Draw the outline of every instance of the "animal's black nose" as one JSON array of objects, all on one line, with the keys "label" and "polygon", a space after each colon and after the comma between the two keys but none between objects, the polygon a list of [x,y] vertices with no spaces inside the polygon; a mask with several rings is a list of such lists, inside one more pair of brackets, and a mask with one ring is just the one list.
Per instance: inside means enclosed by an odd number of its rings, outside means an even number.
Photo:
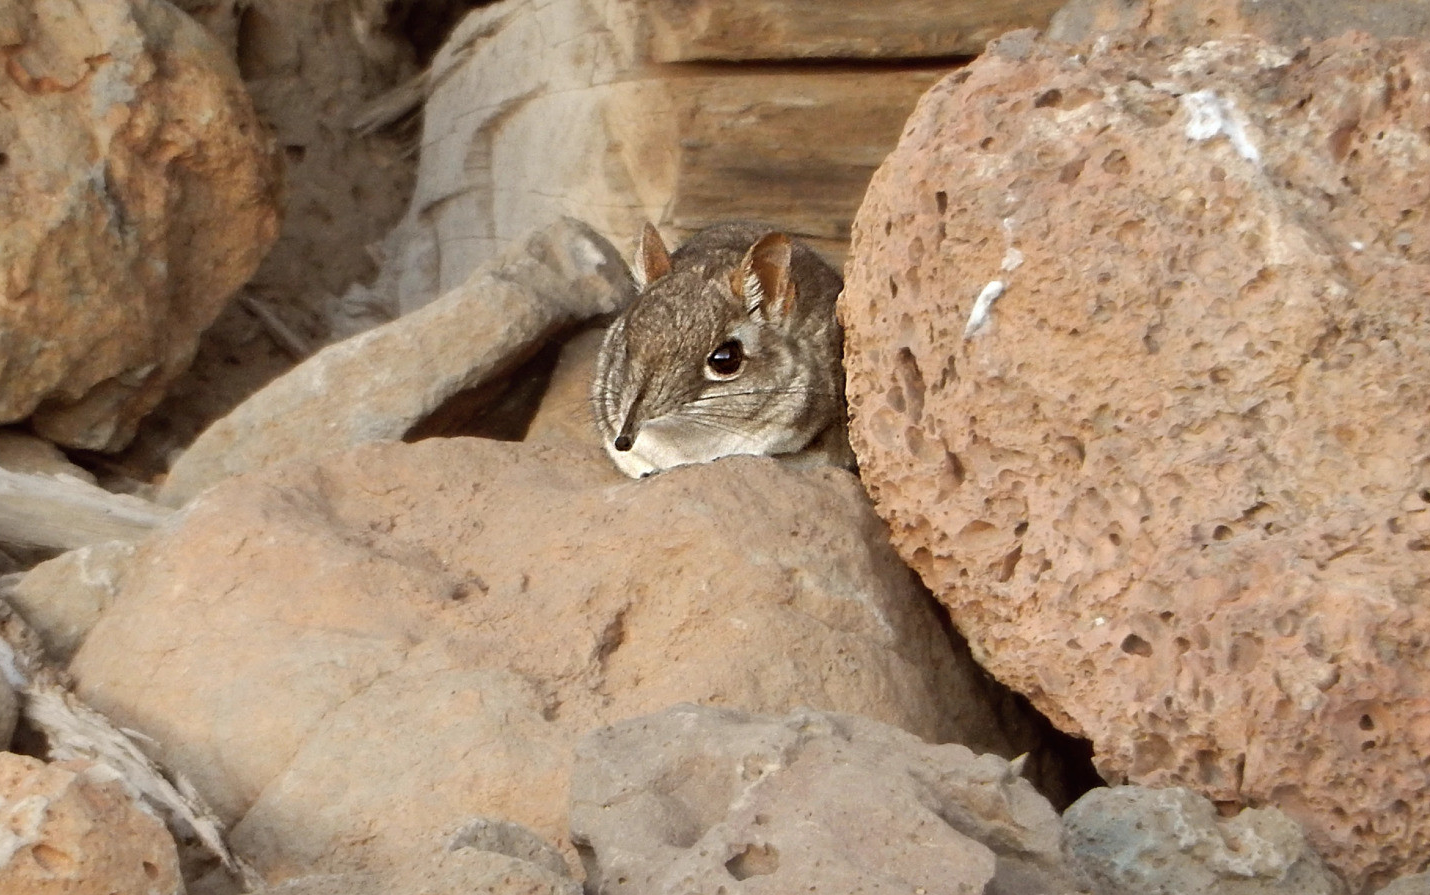
[{"label": "animal's black nose", "polygon": [[614,446],[616,450],[624,452],[630,450],[633,445],[633,438],[629,435],[624,433],[617,436],[614,441]]}]

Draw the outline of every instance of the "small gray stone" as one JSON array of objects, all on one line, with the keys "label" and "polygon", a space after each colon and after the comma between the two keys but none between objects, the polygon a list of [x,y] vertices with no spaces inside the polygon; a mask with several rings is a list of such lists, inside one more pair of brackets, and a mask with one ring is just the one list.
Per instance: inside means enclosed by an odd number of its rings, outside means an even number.
[{"label": "small gray stone", "polygon": [[682,895],[687,892],[948,893],[1061,894],[1077,890],[1060,854],[1061,829],[1056,813],[1008,761],[953,745],[930,745],[901,730],[862,717],[802,709],[780,718],[723,709],[683,705],[589,733],[578,747],[572,786],[571,834],[587,858],[588,886],[602,895]]},{"label": "small gray stone", "polygon": [[1152,789],[1136,786],[1092,789],[1063,814],[1069,848],[1101,895],[1339,895],[1346,890],[1309,845],[1299,825],[1275,808],[1247,809],[1232,818],[1220,818],[1208,800],[1183,788]]}]

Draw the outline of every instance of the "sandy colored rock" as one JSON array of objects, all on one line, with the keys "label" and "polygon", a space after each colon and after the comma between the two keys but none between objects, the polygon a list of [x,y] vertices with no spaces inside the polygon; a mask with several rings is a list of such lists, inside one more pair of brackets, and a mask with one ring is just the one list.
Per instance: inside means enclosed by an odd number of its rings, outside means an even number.
[{"label": "sandy colored rock", "polygon": [[384,872],[355,872],[292,877],[268,890],[275,895],[470,895],[582,895],[582,885],[573,879],[560,853],[529,830],[507,822],[478,818],[465,825],[448,842],[445,849]]},{"label": "sandy colored rock", "polygon": [[1159,787],[1182,785],[1221,803],[1276,806],[1304,826],[1315,848],[1358,890],[1419,869],[1430,850],[1430,670],[1423,645],[1430,636],[1430,444],[1425,383],[1430,380],[1430,221],[1424,212],[1430,197],[1430,54],[1423,43],[1349,38],[1313,46],[1296,57],[1248,38],[1184,48],[1111,44],[1082,60],[1016,34],[926,95],[859,211],[844,304],[852,433],[863,477],[900,551],[947,607],[985,666],[1069,731],[1090,737],[1103,775]]},{"label": "sandy colored rock", "polygon": [[981,893],[994,891],[1011,895],[1070,893],[1077,890],[1061,854],[1062,830],[1057,813],[1007,761],[954,745],[931,746],[906,732],[864,718],[802,709],[782,717],[687,705],[594,731],[581,740],[572,777],[572,836],[590,855],[588,885],[601,895],[743,892]]},{"label": "sandy colored rock", "polygon": [[70,462],[63,452],[49,442],[22,431],[0,429],[0,468],[13,472],[52,475],[65,474],[92,484],[96,481],[94,476],[86,470]]},{"label": "sandy colored rock", "polygon": [[1194,45],[1210,40],[1244,33],[1255,34],[1268,41],[1294,47],[1306,40],[1325,40],[1355,29],[1382,39],[1405,36],[1422,37],[1430,34],[1430,11],[1421,0],[1360,0],[1351,4],[1337,0],[1129,0],[1071,0],[1054,14],[1046,32],[1051,39],[1071,43],[1090,43],[1105,33],[1132,30]]},{"label": "sandy colored rock", "polygon": [[67,663],[118,591],[124,570],[136,549],[133,543],[124,541],[108,541],[67,551],[30,569],[14,586],[5,592],[5,599],[41,637],[46,654],[56,663]]},{"label": "sandy colored rock", "polygon": [[474,814],[517,822],[558,843],[566,837],[567,770],[576,737],[594,726],[689,700],[778,713],[802,704],[870,715],[932,739],[955,739],[1009,752],[1006,719],[973,696],[983,689],[971,660],[954,654],[928,602],[892,551],[855,478],[840,470],[792,471],[764,458],[738,458],[628,481],[599,452],[463,439],[433,439],[414,444],[371,444],[315,461],[293,462],[222,483],[190,506],[174,530],[141,546],[117,597],[70,665],[84,697],[113,718],[152,737],[161,760],[187,775],[233,827],[233,844],[272,881],[302,873],[385,869],[409,861],[421,841],[450,836]]},{"label": "sandy colored rock", "polygon": [[399,439],[447,399],[507,370],[560,328],[621,308],[635,292],[627,266],[612,246],[582,223],[565,218],[513,243],[502,255],[477,270],[466,281],[423,310],[330,346],[283,375],[209,428],[175,463],[158,497],[161,502],[177,507],[222,478],[297,457],[314,456],[365,442]]},{"label": "sandy colored rock", "polygon": [[7,76],[0,80],[0,146],[0,224],[7,234],[0,255],[0,421],[30,420],[36,432],[59,445],[112,450],[128,442],[140,417],[158,403],[166,387],[190,362],[199,335],[258,264],[277,230],[277,158],[231,63],[203,29],[160,0],[100,0],[78,4],[61,0],[38,0],[4,15]]},{"label": "sandy colored rock", "polygon": [[1219,818],[1213,805],[1204,798],[1183,788],[1153,790],[1132,785],[1093,789],[1063,814],[1068,847],[1101,895],[1334,895],[1345,892],[1343,884],[1325,868],[1298,825],[1275,808],[1246,809],[1232,818]]},{"label": "sandy colored rock", "polygon": [[48,764],[30,757],[0,751],[0,891],[30,895],[107,895],[118,892],[140,895],[175,895],[184,892],[175,845],[161,822],[138,807],[109,768],[80,761]]}]

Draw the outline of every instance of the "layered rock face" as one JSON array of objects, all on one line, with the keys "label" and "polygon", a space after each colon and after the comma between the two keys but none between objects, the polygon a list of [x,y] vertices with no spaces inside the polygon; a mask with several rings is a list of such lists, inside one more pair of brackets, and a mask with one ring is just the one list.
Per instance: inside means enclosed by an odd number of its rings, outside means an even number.
[{"label": "layered rock face", "polygon": [[0,103],[8,112],[0,122],[0,221],[5,233],[0,253],[0,423],[26,419],[41,435],[63,446],[114,449],[131,439],[138,419],[160,401],[167,386],[190,362],[200,333],[253,271],[277,232],[277,160],[235,70],[203,28],[160,0],[98,0],[81,4],[41,0],[0,8],[0,44],[6,45],[6,76],[0,79]]},{"label": "layered rock face", "polygon": [[805,238],[833,259],[842,258],[850,219],[874,170],[893,144],[917,97],[949,67],[948,56],[979,53],[986,41],[1012,27],[1043,24],[1059,4],[1045,0],[1016,4],[893,2],[877,6],[846,0],[816,4],[779,0],[733,6],[704,0],[505,0],[475,11],[459,25],[432,65],[415,194],[405,219],[383,244],[384,270],[372,292],[406,311],[455,286],[515,236],[563,214],[578,217],[624,249],[650,220],[675,244],[702,227],[733,217],[768,221]]},{"label": "layered rock face", "polygon": [[1092,738],[1103,774],[1158,786],[1183,785],[1228,805],[1276,805],[1306,826],[1313,842],[1356,889],[1422,867],[1430,848],[1430,666],[1426,662],[1430,584],[1430,219],[1430,53],[1424,44],[1345,37],[1293,53],[1244,37],[1182,49],[1156,40],[1105,40],[1084,57],[1019,32],[927,93],[874,182],[857,218],[844,304],[853,439],[865,481],[901,552],[950,610],[982,662],[1066,729]]},{"label": "layered rock face", "polygon": [[186,774],[234,827],[232,843],[272,881],[304,872],[370,870],[399,865],[438,845],[472,815],[502,817],[565,841],[566,781],[574,738],[591,727],[689,700],[778,712],[803,704],[869,715],[925,736],[1015,754],[968,658],[954,655],[931,607],[894,554],[854,477],[837,469],[794,471],[770,459],[744,458],[680,469],[643,481],[626,480],[601,453],[463,439],[435,439],[412,445],[379,443],[317,461],[300,460],[225,482],[198,499],[169,533],[145,542],[118,582],[118,592],[71,664],[82,696],[120,722],[146,731],[162,761]]}]

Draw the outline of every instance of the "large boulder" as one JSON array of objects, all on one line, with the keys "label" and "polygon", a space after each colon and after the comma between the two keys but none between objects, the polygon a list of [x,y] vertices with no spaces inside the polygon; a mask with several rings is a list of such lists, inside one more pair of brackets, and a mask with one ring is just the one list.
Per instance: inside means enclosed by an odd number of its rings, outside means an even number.
[{"label": "large boulder", "polygon": [[317,460],[295,460],[223,482],[192,503],[170,530],[144,543],[120,580],[118,594],[71,663],[81,696],[122,724],[145,732],[163,762],[187,775],[233,827],[233,845],[272,881],[309,872],[373,871],[405,864],[475,814],[512,821],[565,843],[569,761],[576,738],[589,728],[689,700],[778,713],[802,704],[868,715],[930,738],[1015,754],[969,657],[955,655],[930,603],[892,550],[856,479],[840,469],[794,471],[769,458],[735,458],[628,481],[599,452],[464,439],[433,439],[413,444],[373,443]]},{"label": "large boulder", "polygon": [[1225,805],[1275,805],[1305,826],[1312,842],[1357,889],[1423,867],[1430,850],[1430,599],[1430,159],[1430,51],[1423,42],[1346,37],[1290,53],[1248,36],[1184,49],[1164,42],[1106,40],[1084,57],[1021,32],[926,94],[859,210],[843,305],[853,440],[867,484],[898,548],[950,611],[985,666],[1069,731],[1090,737],[1103,775],[1158,786],[1183,785]]},{"label": "large boulder", "polygon": [[278,159],[233,66],[207,32],[163,0],[43,0],[17,4],[0,2],[0,45],[6,46],[7,76],[0,83],[0,229],[0,423],[26,419],[44,437],[67,446],[101,450],[121,448],[193,356],[199,335],[256,267],[278,231]]}]

